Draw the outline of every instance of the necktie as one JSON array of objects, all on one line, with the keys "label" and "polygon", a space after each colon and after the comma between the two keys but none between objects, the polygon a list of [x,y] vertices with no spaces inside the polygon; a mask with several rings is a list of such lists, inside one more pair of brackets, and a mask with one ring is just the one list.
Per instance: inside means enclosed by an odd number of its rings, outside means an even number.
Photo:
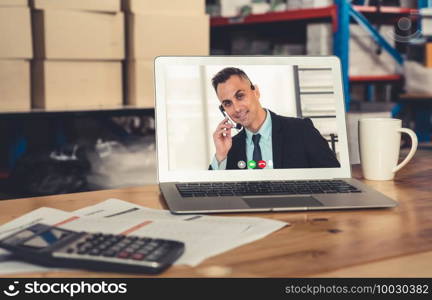
[{"label": "necktie", "polygon": [[259,144],[259,143],[261,136],[260,134],[256,134],[252,136],[252,140],[254,145],[253,156],[253,160],[257,162],[257,163],[262,160],[262,156],[261,151]]}]

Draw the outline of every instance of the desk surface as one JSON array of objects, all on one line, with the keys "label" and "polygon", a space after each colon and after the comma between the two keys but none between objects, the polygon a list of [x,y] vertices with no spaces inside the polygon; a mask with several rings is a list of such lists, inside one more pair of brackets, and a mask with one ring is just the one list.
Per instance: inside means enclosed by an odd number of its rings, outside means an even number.
[{"label": "desk surface", "polygon": [[[342,211],[259,213],[237,214],[243,216],[255,216],[287,221],[292,224],[262,239],[208,259],[196,267],[175,266],[158,276],[163,277],[432,277],[432,152],[419,150],[409,164],[397,174],[394,181],[363,181],[399,202],[399,206],[393,209],[347,210]],[[23,214],[43,206],[51,207],[70,211],[100,202],[108,198],[117,198],[153,208],[166,208],[157,186],[146,186],[122,189],[14,200],[0,201],[0,224],[5,223]],[[25,274],[13,275],[20,277],[127,277],[134,275],[123,274],[74,271]],[[354,177],[361,178],[361,172],[358,166],[354,166]]]}]

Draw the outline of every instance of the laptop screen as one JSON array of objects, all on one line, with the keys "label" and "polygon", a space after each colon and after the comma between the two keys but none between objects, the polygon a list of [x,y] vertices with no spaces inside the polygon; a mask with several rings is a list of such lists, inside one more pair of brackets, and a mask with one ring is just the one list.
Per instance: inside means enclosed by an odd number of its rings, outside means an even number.
[{"label": "laptop screen", "polygon": [[299,65],[229,65],[177,65],[167,66],[165,70],[168,150],[168,164],[170,170],[223,170],[242,169],[246,170],[296,168],[340,168],[338,133],[332,68],[328,67],[313,68]]},{"label": "laptop screen", "polygon": [[158,154],[158,172],[160,180],[226,180],[231,173],[234,179],[241,179],[243,175],[252,180],[274,179],[280,176],[296,178],[350,177],[350,171],[345,121],[345,113],[339,60],[334,57],[161,57],[156,60],[156,123]]}]

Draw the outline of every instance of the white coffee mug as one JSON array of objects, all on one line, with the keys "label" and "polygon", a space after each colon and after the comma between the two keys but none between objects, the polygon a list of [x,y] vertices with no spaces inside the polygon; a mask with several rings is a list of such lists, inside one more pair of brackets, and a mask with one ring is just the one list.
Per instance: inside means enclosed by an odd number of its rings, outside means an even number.
[{"label": "white coffee mug", "polygon": [[[396,172],[406,165],[411,159],[416,151],[418,143],[416,134],[410,129],[402,128],[402,121],[398,119],[388,118],[365,118],[359,120],[359,142],[360,158],[363,174],[366,179],[373,180],[392,180]],[[405,159],[399,165],[398,162],[401,139],[401,133],[405,133],[409,135],[412,141],[411,149]]]}]

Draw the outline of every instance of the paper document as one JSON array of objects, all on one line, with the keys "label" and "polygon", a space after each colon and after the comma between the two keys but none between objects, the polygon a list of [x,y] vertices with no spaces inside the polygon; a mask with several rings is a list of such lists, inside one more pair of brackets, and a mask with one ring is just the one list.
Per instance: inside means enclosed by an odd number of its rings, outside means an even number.
[{"label": "paper document", "polygon": [[287,225],[287,222],[251,217],[227,217],[200,215],[172,215],[169,211],[163,210],[152,209],[141,206],[117,199],[109,199],[105,201],[90,207],[75,211],[75,214],[89,217],[100,217],[109,218],[110,222],[123,220],[126,222],[132,222],[146,225],[138,227],[130,233],[135,235],[178,240],[184,242],[186,246],[186,251],[175,264],[185,264],[191,266],[196,266],[204,260],[210,257],[261,238]]},{"label": "paper document", "polygon": [[[116,234],[133,235],[178,240],[185,243],[185,252],[175,264],[183,264],[191,266],[195,266],[210,257],[261,238],[287,225],[288,223],[264,218],[244,217],[225,217],[201,215],[173,215],[168,211],[148,208],[118,199],[109,199],[98,204],[86,207],[73,212],[67,212],[50,208],[40,208],[16,219],[0,227],[0,239],[31,224],[42,223],[59,226],[66,229],[77,231],[100,232]],[[7,274],[21,272],[43,272],[51,269],[9,259],[8,251],[0,250],[0,274]]]}]

